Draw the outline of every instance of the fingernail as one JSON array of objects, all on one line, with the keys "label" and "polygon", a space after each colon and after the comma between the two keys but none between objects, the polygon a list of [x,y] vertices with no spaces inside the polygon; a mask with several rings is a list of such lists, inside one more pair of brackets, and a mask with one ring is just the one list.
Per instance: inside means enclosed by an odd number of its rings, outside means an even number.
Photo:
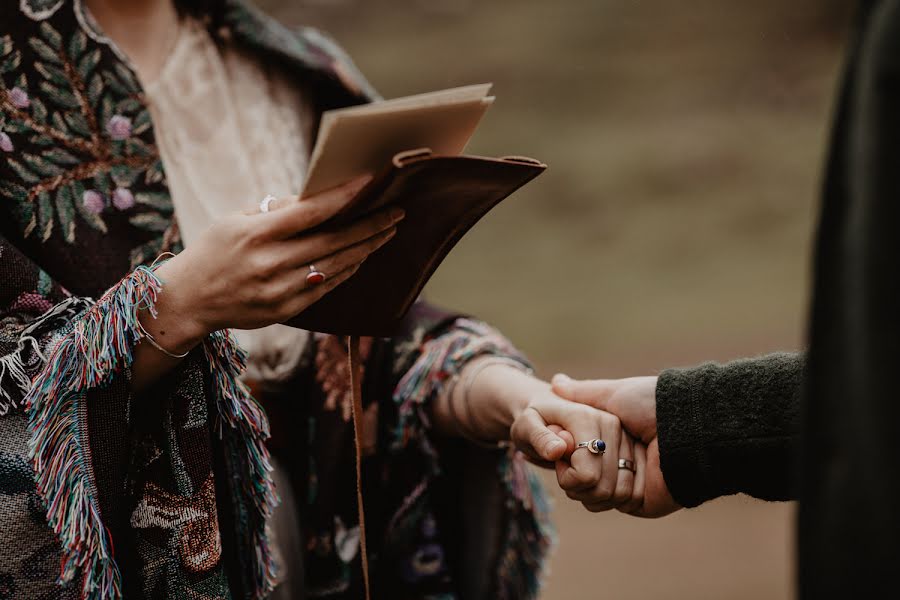
[{"label": "fingernail", "polygon": [[395,207],[390,210],[390,216],[393,221],[397,222],[405,218],[406,214],[405,210]]},{"label": "fingernail", "polygon": [[551,381],[553,385],[561,386],[565,386],[572,380],[568,376],[562,373],[558,373],[553,377]]}]

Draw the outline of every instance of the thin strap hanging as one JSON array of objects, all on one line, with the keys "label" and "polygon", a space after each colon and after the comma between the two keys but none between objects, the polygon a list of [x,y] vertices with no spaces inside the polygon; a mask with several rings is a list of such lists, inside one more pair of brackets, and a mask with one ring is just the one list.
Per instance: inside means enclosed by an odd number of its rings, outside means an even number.
[{"label": "thin strap hanging", "polygon": [[362,487],[362,456],[363,414],[361,384],[360,340],[358,336],[349,336],[348,341],[348,355],[352,402],[352,415],[354,434],[358,514],[360,542],[360,549],[366,600],[371,600],[371,593],[369,575],[369,565],[366,538],[366,526]]}]

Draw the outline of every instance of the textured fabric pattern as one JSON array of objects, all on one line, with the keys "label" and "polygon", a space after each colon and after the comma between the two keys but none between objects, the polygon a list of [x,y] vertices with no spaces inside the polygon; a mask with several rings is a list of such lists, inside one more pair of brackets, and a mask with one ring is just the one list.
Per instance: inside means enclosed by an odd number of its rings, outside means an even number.
[{"label": "textured fabric pattern", "polygon": [[666,483],[675,500],[684,506],[692,507],[719,496],[738,493],[745,493],[765,500],[785,500],[795,498],[797,493],[794,474],[798,458],[800,431],[800,396],[804,377],[805,355],[783,353],[728,363],[723,365],[712,363],[689,369],[665,371],[660,375],[657,386],[657,417],[661,464]]}]

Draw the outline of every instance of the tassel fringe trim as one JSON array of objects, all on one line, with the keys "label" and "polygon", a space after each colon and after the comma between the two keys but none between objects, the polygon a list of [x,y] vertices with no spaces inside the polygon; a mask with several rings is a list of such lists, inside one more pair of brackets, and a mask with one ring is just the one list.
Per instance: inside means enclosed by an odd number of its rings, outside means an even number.
[{"label": "tassel fringe trim", "polygon": [[[59,583],[66,584],[82,573],[81,598],[88,600],[121,599],[121,576],[114,559],[111,535],[102,522],[90,464],[90,449],[83,437],[86,391],[109,383],[114,375],[132,364],[134,346],[142,336],[138,323],[139,310],[147,310],[155,317],[155,302],[163,285],[151,268],[141,266],[85,309],[53,344],[44,368],[30,384],[24,400],[30,436],[29,453],[37,484],[37,491],[45,505],[48,522],[63,547]],[[204,342],[204,351],[214,383],[219,416],[247,446],[246,473],[240,473],[244,493],[255,509],[253,524],[255,598],[265,598],[275,586],[277,572],[264,523],[278,501],[271,475],[272,467],[264,443],[269,434],[268,419],[239,378],[246,361],[229,332],[215,332]],[[22,359],[4,357],[3,373],[25,388]],[[55,307],[23,332],[23,336],[64,313]],[[72,299],[57,306],[86,304],[83,300]]]}]

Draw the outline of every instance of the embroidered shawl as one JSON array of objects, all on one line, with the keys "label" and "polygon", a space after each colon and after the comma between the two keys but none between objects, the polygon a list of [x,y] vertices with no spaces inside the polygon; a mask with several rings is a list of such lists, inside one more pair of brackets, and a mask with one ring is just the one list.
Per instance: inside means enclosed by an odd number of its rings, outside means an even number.
[{"label": "embroidered shawl", "polygon": [[[228,332],[215,332],[172,373],[138,400],[130,394],[128,382],[138,307],[152,307],[162,284],[148,266],[161,252],[181,250],[177,225],[142,90],[128,62],[90,20],[79,0],[22,0],[0,4],[0,598],[263,598],[278,580],[265,523],[277,499],[270,475],[268,417],[239,380],[244,358]],[[365,410],[376,425],[364,470],[373,581],[378,598],[455,598],[475,589],[496,598],[533,598],[550,538],[543,497],[519,455],[438,439],[429,432],[428,404],[471,357],[489,353],[523,359],[506,340],[487,326],[419,304],[411,313],[405,332],[393,339],[366,341]],[[311,597],[356,598],[360,590],[358,543],[350,430],[343,409],[345,392],[335,374],[345,360],[338,340],[316,335],[307,349],[290,396],[278,400],[289,416],[291,444],[281,449],[301,499],[307,566],[304,584]],[[292,32],[238,0],[228,0],[224,27],[212,33],[223,43],[236,43],[278,66],[313,90],[318,110],[370,101],[377,96],[343,52],[325,36],[309,28]]]}]

